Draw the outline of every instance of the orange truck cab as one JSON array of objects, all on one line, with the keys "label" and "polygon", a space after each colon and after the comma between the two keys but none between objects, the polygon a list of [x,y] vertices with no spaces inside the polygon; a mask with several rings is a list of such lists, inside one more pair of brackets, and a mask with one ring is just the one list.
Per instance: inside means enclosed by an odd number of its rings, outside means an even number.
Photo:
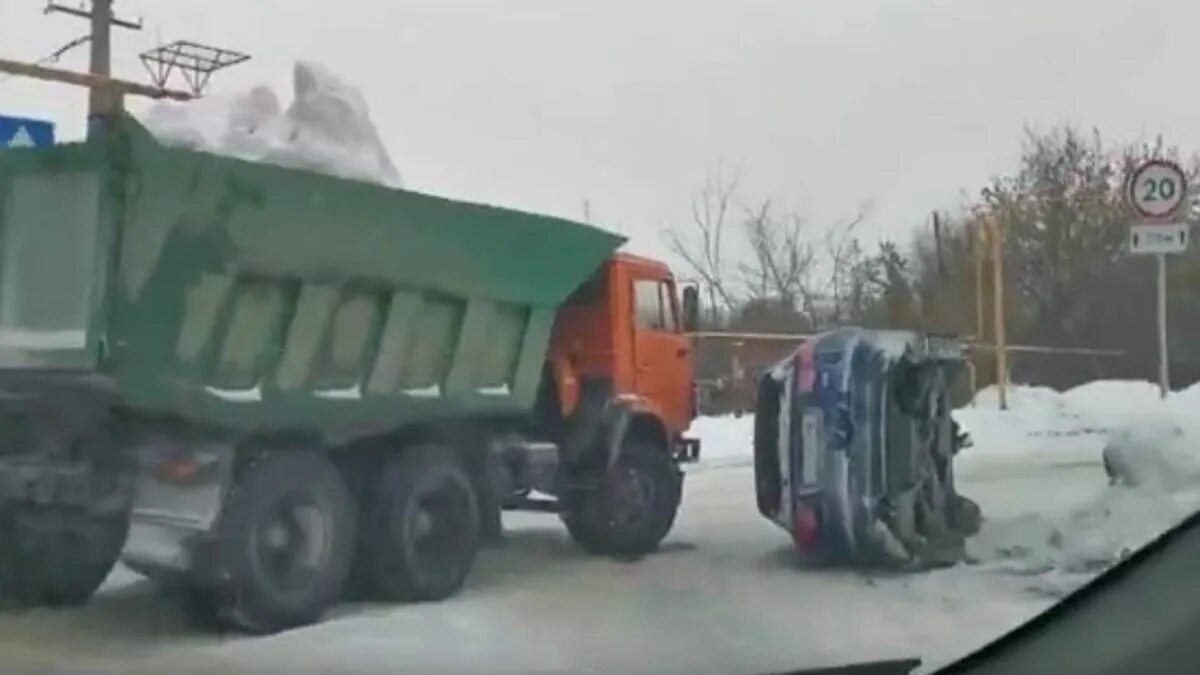
[{"label": "orange truck cab", "polygon": [[532,427],[509,443],[499,454],[503,465],[490,473],[500,479],[495,491],[504,509],[557,512],[573,538],[588,551],[607,554],[636,555],[651,551],[669,532],[681,501],[683,475],[680,464],[699,459],[699,440],[685,436],[697,411],[690,332],[697,308],[692,288],[679,297],[675,280],[666,264],[622,252],[609,259],[559,307],[552,331],[545,372]]},{"label": "orange truck cab", "polygon": [[680,459],[696,459],[698,441],[683,438],[697,412],[691,341],[685,331],[687,323],[677,294],[675,281],[668,267],[657,261],[623,253],[612,257],[559,311],[552,336],[550,355],[560,409],[567,418],[578,411],[582,392],[591,389],[601,389],[604,397],[628,401],[636,424]]}]

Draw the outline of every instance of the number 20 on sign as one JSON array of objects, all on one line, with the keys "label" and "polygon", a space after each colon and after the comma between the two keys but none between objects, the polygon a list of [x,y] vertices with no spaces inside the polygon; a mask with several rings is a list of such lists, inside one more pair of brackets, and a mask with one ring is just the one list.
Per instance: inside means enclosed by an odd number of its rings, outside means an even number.
[{"label": "number 20 on sign", "polygon": [[1150,160],[1140,165],[1131,175],[1126,187],[1129,204],[1136,214],[1145,221],[1154,222],[1161,222],[1174,214],[1183,202],[1186,194],[1186,177],[1178,165],[1166,160]]}]

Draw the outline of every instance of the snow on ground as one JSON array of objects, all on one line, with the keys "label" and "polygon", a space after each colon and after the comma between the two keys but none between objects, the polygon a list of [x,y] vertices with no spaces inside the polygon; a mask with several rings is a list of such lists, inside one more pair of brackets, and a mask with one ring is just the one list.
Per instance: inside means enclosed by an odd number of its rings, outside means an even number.
[{"label": "snow on ground", "polygon": [[320,624],[267,637],[213,634],[187,624],[178,606],[145,581],[119,572],[92,605],[79,610],[43,610],[0,615],[0,671],[74,673],[287,673],[567,673],[763,673],[886,658],[921,657],[929,666],[956,658],[1032,617],[1049,603],[1048,598],[1025,592],[1023,578],[984,572],[965,566],[929,575],[869,575],[855,570],[807,567],[799,562],[788,537],[756,512],[750,467],[725,467],[688,476],[679,519],[659,552],[633,563],[588,555],[571,543],[555,515],[531,513],[506,513],[507,543],[483,549],[463,592],[442,602],[413,604],[358,603],[341,605]]},{"label": "snow on ground", "polygon": [[571,543],[553,515],[517,513],[504,516],[510,539],[503,547],[484,549],[463,593],[443,602],[411,605],[345,604],[318,625],[263,638],[211,634],[186,624],[177,605],[147,582],[119,568],[93,604],[81,610],[48,610],[0,615],[0,666],[24,672],[324,673],[345,672],[469,672],[740,673],[769,672],[874,659],[920,656],[927,669],[961,656],[1030,619],[1134,547],[1145,542],[1200,505],[1200,487],[1151,479],[1138,487],[1109,486],[1100,458],[1107,441],[1127,450],[1135,460],[1174,466],[1197,437],[1186,411],[1200,409],[1200,387],[1177,393],[1163,403],[1145,383],[1097,383],[1059,394],[1035,388],[1014,387],[1011,411],[996,411],[993,391],[955,414],[976,442],[961,455],[960,490],[981,502],[986,521],[969,546],[978,562],[920,574],[900,575],[802,566],[787,535],[756,513],[751,460],[753,416],[699,419],[692,432],[703,440],[702,470],[688,475],[679,519],[659,553],[632,564],[586,555]]},{"label": "snow on ground", "polygon": [[247,160],[312,170],[342,177],[402,187],[401,179],[370,118],[368,107],[360,91],[315,63],[300,61],[293,68],[293,100],[285,110],[271,87],[261,85],[236,94],[212,95],[184,103],[160,102],[139,115],[139,119],[160,142]]},{"label": "snow on ground", "polygon": [[700,439],[701,443],[700,468],[710,468],[736,466],[749,466],[753,464],[753,443],[754,415],[729,415],[699,417],[693,423],[688,435]]},{"label": "snow on ground", "polygon": [[[1056,597],[1070,591],[1152,540],[1200,508],[1200,427],[1194,412],[1200,404],[1200,384],[1160,400],[1156,386],[1146,382],[1100,380],[1060,393],[1040,387],[1013,387],[1007,411],[998,410],[996,389],[981,391],[973,405],[955,411],[956,420],[972,435],[976,446],[963,451],[955,465],[966,495],[981,491],[985,525],[968,546],[979,562],[996,570],[1031,575],[1031,585]],[[989,509],[989,501],[999,502],[991,481],[1033,470],[1041,473],[1045,480],[1025,480],[1025,494],[1013,494],[1014,483],[1004,483],[1003,508]],[[1106,454],[1119,459],[1125,473],[1137,477],[1139,485],[1110,485],[1101,460]],[[1091,493],[1081,504],[1075,497]],[[1058,492],[1073,496],[1060,501]]]}]

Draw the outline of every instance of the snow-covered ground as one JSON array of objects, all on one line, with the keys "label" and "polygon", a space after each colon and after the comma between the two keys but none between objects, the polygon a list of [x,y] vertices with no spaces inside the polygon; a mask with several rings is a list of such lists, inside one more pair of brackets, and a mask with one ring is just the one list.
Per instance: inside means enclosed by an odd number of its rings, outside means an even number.
[{"label": "snow-covered ground", "polygon": [[1159,400],[1149,384],[1100,382],[1063,393],[1019,386],[1012,391],[1010,411],[996,410],[994,392],[982,392],[976,405],[955,412],[976,443],[960,456],[960,490],[980,501],[987,520],[970,547],[978,562],[918,575],[883,575],[799,566],[785,534],[756,514],[750,449],[753,417],[700,419],[694,429],[704,442],[703,463],[689,472],[680,518],[660,553],[633,564],[586,556],[570,543],[554,516],[526,514],[507,515],[508,545],[484,551],[463,594],[442,603],[408,606],[344,605],[322,624],[266,638],[216,636],[188,627],[175,606],[130,572],[118,570],[92,606],[75,611],[38,611],[0,616],[0,670],[53,668],[58,672],[453,672],[754,673],[878,658],[920,656],[932,667],[973,650],[1033,616],[1200,505],[1200,495],[1189,480],[1150,480],[1137,487],[1109,486],[1100,460],[1105,443],[1116,442],[1142,469],[1167,468],[1156,475],[1185,476],[1196,431],[1187,411],[1200,409],[1200,387]]},{"label": "snow-covered ground", "polygon": [[698,418],[694,422],[688,434],[701,439],[701,457],[699,468],[711,468],[745,466],[753,466],[753,447],[754,415],[725,415]]},{"label": "snow-covered ground", "polygon": [[[996,389],[981,391],[974,406],[955,411],[956,420],[973,435],[977,446],[964,451],[955,466],[965,492],[980,498],[986,519],[982,532],[970,542],[970,550],[985,568],[1029,575],[1031,585],[1053,596],[1061,596],[1147,543],[1200,508],[1200,384],[1160,400],[1157,388],[1148,382],[1097,381],[1060,393],[1045,388],[1017,387],[1011,393],[1009,411],[998,410]],[[1137,486],[1110,485],[1101,460],[1106,447],[1142,480]],[[1019,491],[1012,476],[1028,476]]]}]

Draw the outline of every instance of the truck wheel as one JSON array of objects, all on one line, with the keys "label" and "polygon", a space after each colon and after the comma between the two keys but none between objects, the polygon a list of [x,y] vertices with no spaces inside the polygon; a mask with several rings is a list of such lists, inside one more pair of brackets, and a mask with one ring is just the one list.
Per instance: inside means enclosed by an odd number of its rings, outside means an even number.
[{"label": "truck wheel", "polygon": [[609,553],[600,530],[599,517],[583,512],[583,507],[560,511],[560,518],[572,539],[587,552],[598,555],[603,555]]},{"label": "truck wheel", "polygon": [[315,622],[336,602],[350,570],[355,538],[355,511],[340,473],[326,457],[315,452],[285,451],[272,453],[250,464],[244,471],[221,516],[218,568],[228,585],[215,591],[211,608],[223,622],[252,633],[269,633]]},{"label": "truck wheel", "polygon": [[652,443],[634,441],[627,446],[611,471],[600,480],[598,489],[568,499],[561,517],[573,539],[589,552],[619,556],[638,556],[654,551],[673,526],[682,496],[682,474],[665,452]]},{"label": "truck wheel", "polygon": [[128,529],[128,520],[125,516],[93,517],[69,509],[30,507],[18,507],[0,523],[0,540],[6,542],[0,554],[0,604],[19,606],[42,606],[61,607],[83,605],[89,600],[111,572],[123,547]]},{"label": "truck wheel", "polygon": [[427,446],[410,449],[387,463],[376,480],[369,498],[369,515],[363,535],[360,563],[364,568],[364,575],[378,598],[394,601],[434,601],[450,596],[461,588],[473,564],[480,542],[480,524],[479,498],[471,481],[450,448]]}]

